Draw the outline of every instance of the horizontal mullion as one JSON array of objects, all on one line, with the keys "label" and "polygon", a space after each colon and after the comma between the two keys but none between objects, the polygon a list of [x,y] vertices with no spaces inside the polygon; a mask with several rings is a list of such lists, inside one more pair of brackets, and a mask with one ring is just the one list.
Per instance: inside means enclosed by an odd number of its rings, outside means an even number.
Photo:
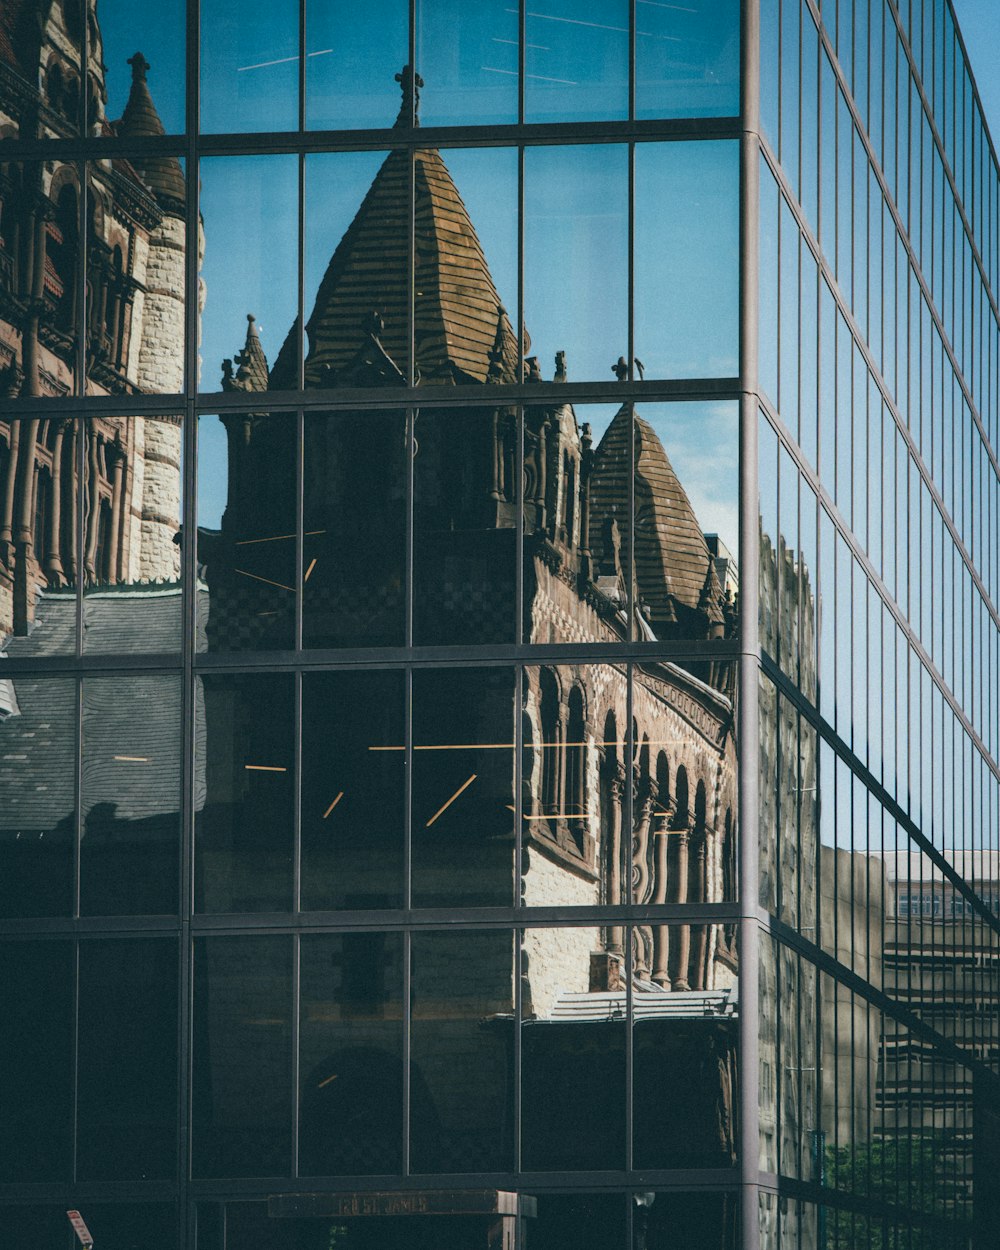
[{"label": "horizontal mullion", "polygon": [[[683,118],[628,121],[541,123],[431,127],[390,127],[373,129],[258,132],[197,135],[194,141],[199,156],[401,149],[405,148],[494,147],[524,144],[650,141],[682,141],[688,139],[737,139],[740,135],[740,118]],[[190,142],[184,134],[145,138],[95,137],[40,140],[5,139],[7,160],[92,160],[159,154],[188,155]]]}]

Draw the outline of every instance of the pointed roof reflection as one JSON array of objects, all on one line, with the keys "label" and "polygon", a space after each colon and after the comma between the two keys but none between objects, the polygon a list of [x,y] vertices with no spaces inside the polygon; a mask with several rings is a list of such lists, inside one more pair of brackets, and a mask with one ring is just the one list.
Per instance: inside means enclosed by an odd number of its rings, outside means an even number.
[{"label": "pointed roof reflection", "polygon": [[[657,434],[646,420],[635,412],[635,444],[634,455],[636,528],[634,550],[637,590],[655,624],[674,620],[674,603],[708,614],[710,619],[722,619],[719,608],[722,595],[714,567],[714,561],[693,508]],[[629,404],[619,409],[596,450],[591,484],[592,534],[600,534],[605,518],[615,516],[622,531],[624,549],[628,526],[629,440]]]}]

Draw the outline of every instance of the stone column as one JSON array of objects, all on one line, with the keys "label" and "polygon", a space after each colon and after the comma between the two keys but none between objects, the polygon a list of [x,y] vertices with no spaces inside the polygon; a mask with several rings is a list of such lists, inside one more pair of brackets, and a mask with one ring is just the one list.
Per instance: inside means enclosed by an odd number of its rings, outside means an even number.
[{"label": "stone column", "polygon": [[[675,868],[671,903],[687,903],[688,881],[689,830],[686,826],[671,831],[675,842]],[[690,946],[690,928],[687,924],[675,926],[676,949],[672,953],[672,989],[685,991],[690,988],[687,976]]]},{"label": "stone column", "polygon": [[[621,903],[621,842],[622,802],[625,790],[625,771],[623,766],[618,765],[608,778],[609,794],[608,896],[607,903],[613,906]],[[621,926],[611,926],[608,931],[608,951],[619,955],[623,953],[623,931]]]},{"label": "stone column", "polygon": [[[689,901],[701,903],[706,901],[707,867],[707,833],[702,829],[695,834],[693,849],[694,853],[689,866],[690,878],[688,893]],[[691,926],[691,950],[688,976],[692,988],[700,990],[705,988],[706,972],[707,926],[702,924]]]},{"label": "stone column", "polygon": [[[655,860],[652,904],[661,904],[667,902],[667,893],[669,833],[667,826],[667,816],[657,817],[653,831]],[[654,954],[651,978],[653,982],[667,990],[671,989],[671,980],[669,975],[670,925],[659,925],[654,928],[653,934]]]},{"label": "stone column", "polygon": [[68,421],[64,419],[55,419],[52,453],[52,475],[51,538],[45,564],[46,577],[52,585],[62,585],[65,581],[65,574],[61,558],[62,476],[63,445]]}]

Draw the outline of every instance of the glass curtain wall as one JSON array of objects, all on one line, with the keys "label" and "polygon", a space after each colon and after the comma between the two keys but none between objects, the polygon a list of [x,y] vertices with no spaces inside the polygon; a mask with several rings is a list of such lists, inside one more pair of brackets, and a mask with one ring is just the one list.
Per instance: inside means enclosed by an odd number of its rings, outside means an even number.
[{"label": "glass curtain wall", "polygon": [[758,696],[741,675],[740,563],[759,540],[741,524],[747,424],[741,409],[741,18],[738,0],[521,4],[391,0],[364,10],[284,0],[254,14],[224,0],[168,0],[149,10],[115,0],[26,0],[0,13],[0,637],[0,961],[3,973],[0,1200],[11,1245],[69,1248],[77,1211],[100,1250],[149,1244],[186,1250],[455,1245],[732,1250],[739,1243],[741,1159],[757,1144],[745,1131],[741,903],[742,731]]},{"label": "glass curtain wall", "polygon": [[1000,945],[998,818],[998,468],[997,165],[950,4],[940,1],[826,3],[768,0],[760,8],[759,385],[760,907],[768,914],[760,952],[760,1245],[770,1247],[987,1246],[997,1237],[998,977]]}]

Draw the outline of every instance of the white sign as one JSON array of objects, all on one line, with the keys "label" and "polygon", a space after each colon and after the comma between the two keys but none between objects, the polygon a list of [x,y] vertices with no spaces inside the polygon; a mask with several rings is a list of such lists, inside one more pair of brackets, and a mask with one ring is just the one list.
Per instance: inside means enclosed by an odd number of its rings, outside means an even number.
[{"label": "white sign", "polygon": [[68,1210],[67,1213],[68,1218],[82,1246],[86,1247],[90,1247],[94,1244],[93,1239],[81,1214],[76,1210]]}]

